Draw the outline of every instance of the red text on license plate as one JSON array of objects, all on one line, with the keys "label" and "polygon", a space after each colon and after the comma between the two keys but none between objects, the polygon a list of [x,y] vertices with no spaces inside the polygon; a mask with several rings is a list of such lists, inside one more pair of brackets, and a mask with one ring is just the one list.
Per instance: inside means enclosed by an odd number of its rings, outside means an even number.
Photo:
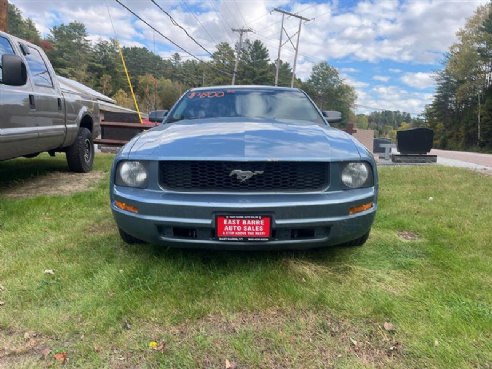
[{"label": "red text on license plate", "polygon": [[245,215],[225,215],[216,217],[217,237],[221,240],[238,240],[236,241],[248,240],[252,241],[256,240],[260,241],[269,239],[271,235],[271,217],[267,216]]}]

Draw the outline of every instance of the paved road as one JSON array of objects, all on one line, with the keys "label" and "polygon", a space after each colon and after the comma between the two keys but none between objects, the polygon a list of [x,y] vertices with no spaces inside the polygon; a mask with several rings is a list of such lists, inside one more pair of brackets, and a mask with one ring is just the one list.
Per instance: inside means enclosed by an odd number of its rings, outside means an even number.
[{"label": "paved road", "polygon": [[433,149],[430,154],[439,156],[437,158],[443,158],[447,159],[456,160],[469,163],[492,168],[492,154],[487,154],[468,152],[453,151]]}]

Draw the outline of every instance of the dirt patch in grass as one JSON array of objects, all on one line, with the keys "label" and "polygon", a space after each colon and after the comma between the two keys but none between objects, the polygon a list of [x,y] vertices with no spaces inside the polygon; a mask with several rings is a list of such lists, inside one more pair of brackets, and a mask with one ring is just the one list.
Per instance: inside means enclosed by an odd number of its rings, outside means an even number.
[{"label": "dirt patch in grass", "polygon": [[0,195],[10,198],[29,198],[44,195],[48,196],[59,195],[70,195],[79,192],[86,191],[92,188],[104,178],[105,173],[101,171],[93,171],[88,173],[57,172],[53,172],[46,175],[23,181],[0,190]]},{"label": "dirt patch in grass", "polygon": [[0,348],[0,369],[9,369],[19,367],[35,367],[41,360],[50,359],[49,355],[49,351],[44,343],[45,339],[40,335],[34,332],[26,332],[22,334],[17,332],[0,329],[0,342],[2,342],[2,346]]},{"label": "dirt patch in grass", "polygon": [[398,231],[397,234],[400,239],[408,241],[412,241],[419,240],[421,237],[417,233],[409,231]]},{"label": "dirt patch in grass", "polygon": [[153,339],[162,346],[166,356],[186,347],[193,357],[194,367],[206,368],[224,368],[226,358],[229,362],[237,364],[237,368],[334,368],[341,364],[350,365],[350,363],[366,365],[377,368],[391,367],[401,356],[402,345],[398,340],[396,331],[389,332],[383,328],[384,322],[360,322],[357,326],[353,322],[337,320],[327,313],[311,311],[283,310],[272,309],[267,311],[239,313],[227,316],[217,314],[207,316],[195,322],[188,322],[172,327],[164,328],[157,326],[149,326],[144,329],[153,332]]}]

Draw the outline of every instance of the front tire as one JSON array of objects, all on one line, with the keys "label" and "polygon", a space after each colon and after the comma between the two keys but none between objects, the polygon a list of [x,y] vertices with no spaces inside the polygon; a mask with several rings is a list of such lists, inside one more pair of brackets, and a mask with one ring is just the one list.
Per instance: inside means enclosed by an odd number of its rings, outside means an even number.
[{"label": "front tire", "polygon": [[82,173],[86,173],[91,171],[93,166],[94,156],[95,151],[91,132],[87,128],[81,127],[76,138],[74,142],[66,151],[66,156],[69,169],[74,172]]},{"label": "front tire", "polygon": [[118,228],[119,233],[121,238],[125,243],[130,244],[140,244],[145,242],[132,236],[127,233],[120,228]]},{"label": "front tire", "polygon": [[359,247],[364,245],[369,237],[370,231],[370,229],[368,232],[359,238],[356,239],[343,244],[342,246],[351,247]]}]

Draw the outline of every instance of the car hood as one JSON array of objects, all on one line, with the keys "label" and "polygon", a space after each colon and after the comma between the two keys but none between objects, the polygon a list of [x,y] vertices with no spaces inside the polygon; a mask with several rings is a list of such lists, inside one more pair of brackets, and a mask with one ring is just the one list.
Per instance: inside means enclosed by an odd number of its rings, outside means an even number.
[{"label": "car hood", "polygon": [[314,124],[296,124],[274,121],[240,120],[242,121],[220,120],[203,120],[183,121],[163,125],[150,130],[140,135],[131,148],[129,154],[133,158],[160,160],[176,159],[181,160],[247,160],[303,160],[322,161],[345,160],[359,160],[360,156],[355,144],[350,135],[339,130]]}]

